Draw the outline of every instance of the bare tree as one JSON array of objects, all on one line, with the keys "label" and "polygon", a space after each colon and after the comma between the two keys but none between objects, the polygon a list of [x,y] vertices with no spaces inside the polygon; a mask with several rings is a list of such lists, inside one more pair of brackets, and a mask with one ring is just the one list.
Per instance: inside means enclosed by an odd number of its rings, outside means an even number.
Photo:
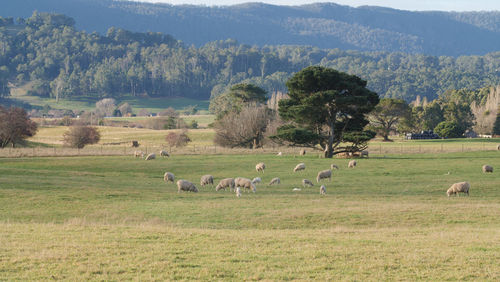
[{"label": "bare tree", "polygon": [[181,147],[185,146],[192,140],[188,137],[187,133],[189,132],[187,130],[183,130],[179,133],[174,132],[170,132],[166,137],[166,141],[170,146]]},{"label": "bare tree", "polygon": [[10,144],[14,147],[21,142],[26,138],[32,136],[36,133],[37,129],[36,123],[29,119],[24,109],[15,107],[10,108],[6,109],[0,106],[0,147],[4,147]]},{"label": "bare tree", "polygon": [[238,147],[257,148],[262,147],[262,143],[264,138],[264,134],[272,116],[272,111],[265,106],[247,106],[242,109],[240,113],[229,113],[216,122],[215,127],[216,134],[214,140],[216,144],[227,147]]},{"label": "bare tree", "polygon": [[497,117],[498,108],[500,104],[500,85],[495,88],[491,88],[488,96],[487,97],[486,101],[483,105],[479,104],[474,101],[471,105],[471,110],[475,117],[475,121],[474,132],[481,134],[491,134],[495,121]]},{"label": "bare tree", "polygon": [[114,111],[116,108],[116,100],[111,98],[106,98],[96,102],[96,114],[102,117],[107,116],[112,116]]}]

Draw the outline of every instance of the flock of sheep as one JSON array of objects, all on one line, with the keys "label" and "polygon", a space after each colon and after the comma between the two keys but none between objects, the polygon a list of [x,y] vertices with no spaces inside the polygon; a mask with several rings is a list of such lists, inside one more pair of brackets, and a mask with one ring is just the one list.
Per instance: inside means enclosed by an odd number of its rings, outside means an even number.
[{"label": "flock of sheep", "polygon": [[[256,184],[263,182],[259,176],[251,180],[247,178],[238,177],[236,178],[227,178],[220,180],[215,189],[217,191],[229,189],[231,192],[235,192],[237,197],[241,197],[242,188],[248,191],[256,192]],[[468,182],[461,182],[455,183],[446,191],[448,197],[462,193],[469,195],[470,185]],[[193,192],[198,192],[198,188],[191,182],[186,180],[181,179],[176,182],[178,188],[178,192],[184,191]],[[335,164],[331,164],[330,169],[323,170],[318,172],[316,177],[316,181],[318,184],[321,180],[328,179],[331,183],[332,171],[340,168]],[[211,175],[202,175],[200,181],[200,186],[214,185],[214,177]],[[164,182],[175,182],[175,177],[173,173],[169,172],[164,172]],[[264,173],[266,167],[265,163],[261,162],[255,165],[256,173]],[[294,167],[293,172],[298,172],[306,169],[305,163],[299,163]],[[315,186],[313,182],[307,179],[302,179],[302,184],[303,188]],[[489,165],[483,165],[482,169],[484,173],[493,173],[493,167]],[[281,182],[280,178],[276,177],[269,182],[269,186],[282,183]],[[356,160],[351,160],[348,164],[348,168],[355,168],[357,164]],[[326,185],[320,185],[320,195],[326,195]],[[156,158],[156,153],[151,153],[146,156],[145,160],[151,160]],[[134,151],[134,157],[144,157],[144,153],[140,151]],[[166,151],[162,150],[158,153],[164,157],[170,157],[170,154]],[[305,150],[301,150],[299,154],[301,155],[305,155]],[[293,191],[301,191],[301,188],[293,188]],[[281,151],[276,155],[281,156]],[[369,156],[367,152],[365,156]]]}]

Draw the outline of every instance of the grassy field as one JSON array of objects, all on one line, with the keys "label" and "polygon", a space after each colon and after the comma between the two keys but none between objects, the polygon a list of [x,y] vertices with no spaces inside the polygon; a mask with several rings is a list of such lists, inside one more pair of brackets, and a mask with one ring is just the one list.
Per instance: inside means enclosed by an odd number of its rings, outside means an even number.
[{"label": "grassy field", "polygon": [[[175,279],[236,280],[500,280],[500,246],[500,179],[497,174],[482,174],[481,167],[484,163],[500,168],[500,151],[460,153],[391,155],[359,160],[356,169],[347,169],[347,159],[330,160],[311,155],[302,157],[265,155],[210,155],[179,156],[147,162],[129,157],[80,157],[0,159],[0,275],[4,280],[171,280]],[[162,177],[165,171],[172,171],[177,177],[198,183],[201,174],[211,173],[217,179],[240,176],[251,178],[258,176],[253,166],[263,160],[267,167],[256,193],[244,193],[240,199],[229,192],[215,192],[213,187],[201,188],[199,193],[177,193],[175,185],[164,183]],[[314,179],[317,171],[328,167],[334,162],[341,168],[333,172],[333,182],[326,182],[327,196],[319,196],[317,185],[294,193],[303,178]],[[445,192],[451,183],[468,180],[472,185],[470,197],[447,198]],[[307,165],[305,172],[293,173],[292,169],[299,161]],[[281,177],[281,185],[268,187],[266,183],[273,177]]]},{"label": "grassy field", "polygon": [[[173,107],[177,110],[182,110],[195,105],[199,111],[206,114],[208,110],[209,102],[208,100],[196,100],[182,97],[170,98],[155,98],[135,97],[129,96],[121,99],[117,99],[117,103],[128,102],[133,109],[134,113],[138,113],[140,109],[145,109],[157,113],[169,107]],[[88,111],[95,110],[95,103],[99,100],[94,97],[76,97],[71,100],[61,99],[57,103],[55,99],[36,96],[27,95],[27,90],[30,89],[30,84],[24,85],[26,86],[11,89],[11,98],[18,101],[28,103],[34,106],[42,107],[48,105],[55,109],[74,110],[76,109]]]}]

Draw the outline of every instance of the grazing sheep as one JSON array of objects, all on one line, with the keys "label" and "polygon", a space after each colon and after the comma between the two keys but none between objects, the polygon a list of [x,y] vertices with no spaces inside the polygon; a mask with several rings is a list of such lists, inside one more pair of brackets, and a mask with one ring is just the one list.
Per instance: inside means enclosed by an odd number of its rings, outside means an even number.
[{"label": "grazing sheep", "polygon": [[333,169],[337,170],[340,168],[335,164],[331,164],[331,168],[333,171]]},{"label": "grazing sheep", "polygon": [[134,154],[135,158],[141,157],[142,158],[144,157],[144,153],[141,151],[135,151]]},{"label": "grazing sheep", "polygon": [[326,195],[326,189],[325,185],[321,185],[320,190],[320,195]]},{"label": "grazing sheep", "polygon": [[223,189],[225,190],[228,186],[230,189],[230,191],[233,191],[235,187],[235,182],[233,178],[224,178],[226,179],[222,179],[216,187],[216,191],[218,191]]},{"label": "grazing sheep", "polygon": [[331,180],[332,171],[330,170],[325,170],[318,172],[317,177],[316,179],[319,184],[320,179],[324,179],[328,178],[330,182]]},{"label": "grazing sheep", "polygon": [[278,152],[277,155],[278,156],[282,156],[282,152]]},{"label": "grazing sheep", "polygon": [[213,185],[214,183],[213,176],[211,175],[203,175],[200,180],[200,184],[201,186],[205,186],[205,185],[209,184]]},{"label": "grazing sheep", "polygon": [[251,190],[255,193],[256,191],[256,186],[252,183],[250,179],[240,177],[236,177],[234,181],[235,181],[235,187],[237,188],[239,187]]},{"label": "grazing sheep", "polygon": [[305,149],[301,149],[299,153],[302,157],[303,156],[306,154],[306,150]]},{"label": "grazing sheep", "polygon": [[260,164],[259,162],[256,166],[256,171],[258,172],[262,171],[260,172],[264,172],[264,171],[266,167],[264,163],[262,161]]},{"label": "grazing sheep", "polygon": [[270,181],[268,185],[271,185],[280,184],[280,178],[276,177],[274,178]]},{"label": "grazing sheep", "polygon": [[299,188],[293,188],[292,192],[293,191],[301,191],[301,189]]},{"label": "grazing sheep", "polygon": [[241,197],[241,192],[240,187],[236,187],[236,191],[235,189],[236,195],[237,197]]},{"label": "grazing sheep", "polygon": [[165,182],[172,181],[170,182],[174,183],[175,177],[173,173],[169,172],[165,172],[164,176],[164,180]]},{"label": "grazing sheep", "polygon": [[483,165],[482,169],[483,173],[489,173],[487,172],[492,173],[493,171],[493,167],[489,165]]},{"label": "grazing sheep", "polygon": [[312,183],[313,182],[307,179],[303,179],[302,182],[304,188],[306,188],[306,186],[307,186],[311,187],[315,185]]},{"label": "grazing sheep", "polygon": [[160,156],[166,157],[170,157],[169,153],[167,151],[161,150],[160,152]]},{"label": "grazing sheep", "polygon": [[178,192],[183,191],[194,192],[198,192],[198,190],[196,186],[192,183],[186,180],[181,180],[177,181]]},{"label": "grazing sheep", "polygon": [[306,167],[304,163],[301,163],[297,164],[293,171],[296,172],[301,170],[305,170]]},{"label": "grazing sheep", "polygon": [[262,179],[259,177],[257,177],[253,179],[252,182],[254,185],[255,185],[262,182]]},{"label": "grazing sheep", "polygon": [[461,192],[465,193],[465,194],[469,195],[470,184],[467,182],[460,182],[452,185],[447,191],[447,194],[449,198],[452,194],[458,196],[458,193]]},{"label": "grazing sheep", "polygon": [[498,145],[497,148],[497,150],[500,150],[500,145]]},{"label": "grazing sheep", "polygon": [[145,159],[146,160],[152,160],[156,158],[156,154],[154,153],[152,153],[148,155],[147,156]]},{"label": "grazing sheep", "polygon": [[364,150],[362,151],[361,152],[361,157],[362,157],[366,156],[368,159],[369,155],[369,152],[365,150]]},{"label": "grazing sheep", "polygon": [[348,168],[354,168],[357,164],[358,163],[354,160],[351,160],[348,164]]}]

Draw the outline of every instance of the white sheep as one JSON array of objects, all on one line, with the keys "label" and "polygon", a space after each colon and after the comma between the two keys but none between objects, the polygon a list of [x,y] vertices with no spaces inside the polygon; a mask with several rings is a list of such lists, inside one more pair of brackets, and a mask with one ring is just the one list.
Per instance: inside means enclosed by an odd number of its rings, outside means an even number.
[{"label": "white sheep", "polygon": [[160,150],[160,156],[166,157],[170,157],[170,155],[167,151],[163,150]]},{"label": "white sheep", "polygon": [[164,177],[164,181],[167,182],[172,181],[170,182],[174,183],[175,177],[173,173],[169,172],[165,172]]},{"label": "white sheep", "polygon": [[240,187],[236,187],[235,191],[236,193],[236,195],[238,198],[241,197],[241,192]]},{"label": "white sheep", "polygon": [[280,178],[276,177],[274,178],[270,181],[268,185],[271,185],[280,184]]},{"label": "white sheep", "polygon": [[262,162],[261,162],[257,164],[256,167],[256,171],[258,172],[262,171],[260,172],[264,172],[264,171],[266,167],[264,163]]},{"label": "white sheep", "polygon": [[325,185],[321,185],[320,190],[320,195],[326,195],[326,189]]},{"label": "white sheep", "polygon": [[468,182],[458,182],[460,183],[455,183],[447,190],[447,194],[449,198],[452,195],[458,195],[459,192],[462,192],[468,195],[469,195],[470,185]]},{"label": "white sheep", "polygon": [[235,187],[235,182],[233,178],[226,178],[221,180],[220,180],[219,184],[216,187],[216,191],[218,191],[223,189],[225,190],[228,186],[230,189],[230,191],[233,191]]},{"label": "white sheep", "polygon": [[483,173],[489,173],[487,172],[492,173],[493,171],[493,167],[489,165],[483,165],[482,169]]},{"label": "white sheep", "polygon": [[497,148],[497,150],[500,150],[500,145],[498,145]]},{"label": "white sheep", "polygon": [[181,180],[177,181],[178,192],[183,191],[194,192],[198,192],[198,190],[196,186],[192,183],[186,180]]},{"label": "white sheep", "polygon": [[293,188],[292,191],[301,191],[301,189],[299,188]]},{"label": "white sheep", "polygon": [[136,151],[135,150],[134,155],[137,159],[139,157],[143,158],[144,157],[144,153],[141,151]]},{"label": "white sheep", "polygon": [[324,179],[328,178],[330,182],[331,180],[332,171],[329,169],[327,170],[325,170],[318,172],[317,177],[316,179],[319,184],[320,179]]},{"label": "white sheep", "polygon": [[306,188],[306,186],[311,187],[315,185],[312,183],[313,182],[307,179],[303,179],[302,182],[303,187]]},{"label": "white sheep", "polygon": [[240,177],[236,177],[234,181],[235,181],[235,187],[238,188],[238,187],[243,188],[250,190],[252,190],[255,194],[256,190],[256,186],[252,183],[250,179]]},{"label": "white sheep", "polygon": [[152,160],[156,158],[156,154],[155,153],[151,153],[144,159],[147,160]]},{"label": "white sheep", "polygon": [[252,179],[252,183],[255,185],[262,182],[262,179],[259,177],[254,177],[256,178]]},{"label": "white sheep", "polygon": [[331,168],[333,171],[333,169],[337,170],[340,168],[335,164],[331,164]]},{"label": "white sheep", "polygon": [[306,150],[305,149],[301,149],[299,153],[302,157],[303,156],[306,154]]},{"label": "white sheep", "polygon": [[282,156],[282,152],[278,152],[277,155],[278,156]]},{"label": "white sheep", "polygon": [[348,164],[348,168],[354,168],[357,164],[358,163],[354,160],[351,160]]},{"label": "white sheep", "polygon": [[203,175],[200,180],[200,185],[203,186],[210,184],[212,185],[214,184],[214,180],[212,175]]},{"label": "white sheep", "polygon": [[305,170],[306,167],[304,163],[301,163],[297,164],[293,171],[296,172],[301,170]]}]

